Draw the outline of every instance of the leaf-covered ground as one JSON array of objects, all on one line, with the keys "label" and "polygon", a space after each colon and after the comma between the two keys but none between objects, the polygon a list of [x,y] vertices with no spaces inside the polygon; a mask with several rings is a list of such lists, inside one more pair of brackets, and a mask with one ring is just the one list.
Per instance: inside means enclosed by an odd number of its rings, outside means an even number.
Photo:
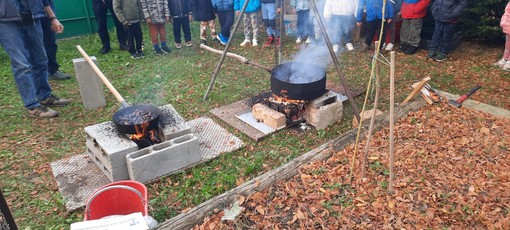
[{"label": "leaf-covered ground", "polygon": [[[369,154],[369,166],[366,180],[361,178],[361,151],[357,154],[353,180],[349,181],[349,162],[353,154],[353,144],[323,162],[314,162],[300,169],[299,174],[288,181],[281,181],[267,189],[248,197],[241,197],[239,201],[244,210],[234,221],[221,221],[223,211],[206,218],[201,226],[197,226],[193,229],[244,229],[248,228],[261,229],[436,229],[441,228],[466,229],[510,229],[510,129],[509,120],[465,108],[456,109],[445,104],[433,106],[427,106],[399,120],[395,126],[395,192],[392,196],[387,193],[388,181],[388,172],[389,132],[387,128],[376,133],[373,137]],[[359,148],[363,150],[366,142],[361,142]]]}]

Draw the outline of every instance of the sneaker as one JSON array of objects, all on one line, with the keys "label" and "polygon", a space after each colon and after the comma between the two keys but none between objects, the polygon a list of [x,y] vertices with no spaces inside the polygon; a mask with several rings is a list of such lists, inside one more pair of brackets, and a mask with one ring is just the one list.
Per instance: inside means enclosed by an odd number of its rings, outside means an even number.
[{"label": "sneaker", "polygon": [[305,44],[310,44],[312,42],[312,38],[311,37],[307,37],[306,41],[305,39]]},{"label": "sneaker", "polygon": [[333,50],[336,54],[338,52],[339,46],[340,45],[333,45]]},{"label": "sneaker", "polygon": [[66,80],[71,78],[71,75],[69,74],[63,73],[57,70],[56,72],[52,74],[48,73],[48,79],[51,80]]},{"label": "sneaker", "polygon": [[269,36],[266,41],[263,45],[263,47],[267,47],[272,46],[270,45],[274,42],[274,38],[273,36]]},{"label": "sneaker", "polygon": [[193,45],[191,41],[187,41],[186,44],[187,47],[192,47]]},{"label": "sneaker", "polygon": [[137,51],[137,55],[141,58],[144,58],[145,56],[144,52],[142,51]]},{"label": "sneaker", "polygon": [[202,39],[200,40],[200,44],[202,44],[206,45],[206,40]]},{"label": "sneaker", "polygon": [[140,58],[137,53],[130,53],[131,58],[134,59],[139,59]]},{"label": "sneaker", "polygon": [[385,48],[386,51],[392,51],[394,47],[394,44],[392,43],[388,43]]},{"label": "sneaker", "polygon": [[182,47],[181,43],[175,43],[175,47],[178,49],[180,49]]},{"label": "sneaker", "polygon": [[44,106],[49,106],[60,107],[68,105],[71,101],[70,99],[66,99],[60,98],[52,94],[47,98],[45,99],[40,101],[40,104]]},{"label": "sneaker", "polygon": [[418,47],[415,47],[411,45],[408,45],[406,49],[405,48],[404,53],[408,55],[412,55],[416,53],[418,51]]},{"label": "sneaker", "polygon": [[240,45],[242,47],[243,47],[247,46],[250,42],[250,40],[249,39],[245,39]]},{"label": "sneaker", "polygon": [[58,112],[54,110],[50,109],[47,108],[41,105],[39,105],[39,106],[32,109],[28,109],[27,112],[28,112],[28,116],[38,118],[51,118],[56,117],[58,116]]},{"label": "sneaker", "polygon": [[408,48],[409,44],[405,43],[407,44],[401,44],[397,50],[397,51],[402,52],[406,52],[404,51]]},{"label": "sneaker", "polygon": [[171,51],[169,47],[165,45],[166,46],[161,46],[161,51],[162,49],[163,53],[170,53]]},{"label": "sneaker", "polygon": [[436,55],[436,52],[432,51],[429,51],[428,55],[425,57],[433,59]]},{"label": "sneaker", "polygon": [[276,41],[275,45],[278,46],[280,45],[280,37],[278,37],[280,36],[276,37]]},{"label": "sneaker", "polygon": [[220,33],[220,34],[217,35],[218,40],[219,40],[222,45],[226,45],[228,42],[228,38],[227,38]]},{"label": "sneaker", "polygon": [[213,36],[212,40],[216,43],[220,43],[220,39],[219,41],[218,36]]},{"label": "sneaker", "polygon": [[128,51],[129,49],[129,47],[125,44],[120,44],[119,46],[120,50],[124,51]]},{"label": "sneaker", "polygon": [[154,50],[154,51],[157,56],[162,55],[164,54],[161,48],[158,46],[159,47],[155,47]]},{"label": "sneaker", "polygon": [[502,58],[496,62],[492,65],[497,66],[499,66],[497,67],[503,68],[503,66],[508,62],[503,59],[505,58]]},{"label": "sneaker", "polygon": [[300,44],[302,42],[302,38],[303,37],[299,36],[298,37],[296,40],[296,44]]},{"label": "sneaker", "polygon": [[252,46],[255,46],[253,47],[258,46],[258,42],[257,39],[253,38],[255,39],[252,39]]},{"label": "sneaker", "polygon": [[110,52],[111,51],[111,47],[103,47],[100,51],[101,54],[106,54]]},{"label": "sneaker", "polygon": [[438,53],[434,58],[435,61],[440,62],[447,60],[447,58],[446,54],[442,53]]},{"label": "sneaker", "polygon": [[351,43],[347,43],[346,46],[347,50],[350,51],[354,50],[353,44]]},{"label": "sneaker", "polygon": [[502,70],[509,71],[510,71],[510,62],[509,61],[505,61],[505,63],[502,67]]}]

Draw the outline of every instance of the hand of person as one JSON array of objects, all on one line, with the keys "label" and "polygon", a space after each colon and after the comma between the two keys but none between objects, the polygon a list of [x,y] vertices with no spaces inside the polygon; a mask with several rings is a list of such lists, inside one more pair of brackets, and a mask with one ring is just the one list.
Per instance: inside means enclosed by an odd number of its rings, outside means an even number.
[{"label": "hand of person", "polygon": [[281,8],[277,8],[276,11],[278,14],[281,12]]},{"label": "hand of person", "polygon": [[391,23],[392,19],[387,19],[387,23]]},{"label": "hand of person", "polygon": [[168,16],[166,16],[165,19],[166,22],[169,22],[170,21],[170,17]]},{"label": "hand of person", "polygon": [[362,22],[358,22],[356,23],[358,27],[361,27],[362,26]]},{"label": "hand of person", "polygon": [[236,11],[236,16],[238,16],[242,13],[240,11]]},{"label": "hand of person", "polygon": [[190,22],[193,21],[193,17],[191,13],[190,15],[189,13],[188,18]]},{"label": "hand of person", "polygon": [[146,21],[147,24],[151,24],[152,22],[153,21],[149,18],[147,18]]},{"label": "hand of person", "polygon": [[54,18],[50,23],[51,23],[51,29],[56,33],[63,33],[64,29],[64,26],[60,23],[58,19]]},{"label": "hand of person", "polygon": [[127,29],[129,29],[127,28],[131,25],[130,24],[129,22],[125,22],[123,25],[124,28]]}]

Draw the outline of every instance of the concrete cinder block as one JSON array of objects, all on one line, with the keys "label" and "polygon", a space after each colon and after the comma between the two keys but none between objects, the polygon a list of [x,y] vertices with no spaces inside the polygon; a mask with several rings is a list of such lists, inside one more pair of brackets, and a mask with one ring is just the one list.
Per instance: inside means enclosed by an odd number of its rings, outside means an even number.
[{"label": "concrete cinder block", "polygon": [[[73,62],[81,96],[82,102],[85,108],[86,109],[90,110],[106,106],[106,100],[104,94],[103,88],[103,84],[101,80],[97,75],[88,62],[83,58],[73,59]],[[89,58],[97,65],[97,59],[93,56]]]},{"label": "concrete cinder block", "polygon": [[185,167],[196,163],[200,161],[201,157],[198,139],[192,134],[188,134],[169,141],[149,147],[127,155],[126,158],[127,166],[130,178],[140,182],[146,182],[179,170]]},{"label": "concrete cinder block", "polygon": [[107,177],[111,182],[113,182],[123,180],[128,180],[129,178],[129,174],[126,165],[116,168],[108,168],[101,162],[99,158],[95,157],[97,156],[91,152],[87,150],[86,152],[89,157]]},{"label": "concrete cinder block", "polygon": [[172,105],[168,104],[159,107],[161,111],[160,120],[163,125],[163,129],[162,131],[165,137],[165,140],[169,140],[192,133],[191,127],[187,124],[186,124],[184,119],[180,115],[173,107]]},{"label": "concrete cinder block", "polygon": [[261,121],[265,124],[274,129],[277,129],[286,126],[286,117],[284,114],[272,109],[265,105],[260,103],[256,103],[252,108],[252,113],[254,117],[257,121]]},{"label": "concrete cinder block", "polygon": [[312,107],[314,106],[305,105],[305,113],[307,122],[319,130],[324,129],[330,125],[341,119],[342,118],[343,104],[338,100],[334,102],[326,105],[321,106],[318,108]]}]

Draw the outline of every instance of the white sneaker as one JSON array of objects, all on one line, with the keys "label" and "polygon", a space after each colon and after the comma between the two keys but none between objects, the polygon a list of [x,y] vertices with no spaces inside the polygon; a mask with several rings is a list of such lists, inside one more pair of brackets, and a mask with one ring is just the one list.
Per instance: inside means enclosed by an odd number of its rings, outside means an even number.
[{"label": "white sneaker", "polygon": [[252,46],[258,46],[258,42],[257,39],[253,39],[252,42]]},{"label": "white sneaker", "polygon": [[353,44],[351,43],[347,43],[346,46],[347,50],[350,51],[354,50]]},{"label": "white sneaker", "polygon": [[510,61],[506,61],[504,65],[502,66],[502,70],[509,71],[510,71]]},{"label": "white sneaker", "polygon": [[495,66],[499,66],[497,67],[503,68],[503,67],[506,63],[507,61],[504,60],[504,58],[501,58],[499,61],[493,64]]},{"label": "white sneaker", "polygon": [[336,54],[338,52],[339,48],[339,46],[338,45],[334,45],[333,48],[333,50]]},{"label": "white sneaker", "polygon": [[242,47],[244,47],[250,43],[250,40],[249,39],[245,39],[240,45]]},{"label": "white sneaker", "polygon": [[296,43],[299,44],[302,42],[302,39],[300,35],[296,40]]},{"label": "white sneaker", "polygon": [[394,44],[392,43],[388,43],[385,48],[386,51],[392,51],[394,47]]},{"label": "white sneaker", "polygon": [[306,44],[310,44],[312,41],[311,37],[308,37],[305,42]]}]

